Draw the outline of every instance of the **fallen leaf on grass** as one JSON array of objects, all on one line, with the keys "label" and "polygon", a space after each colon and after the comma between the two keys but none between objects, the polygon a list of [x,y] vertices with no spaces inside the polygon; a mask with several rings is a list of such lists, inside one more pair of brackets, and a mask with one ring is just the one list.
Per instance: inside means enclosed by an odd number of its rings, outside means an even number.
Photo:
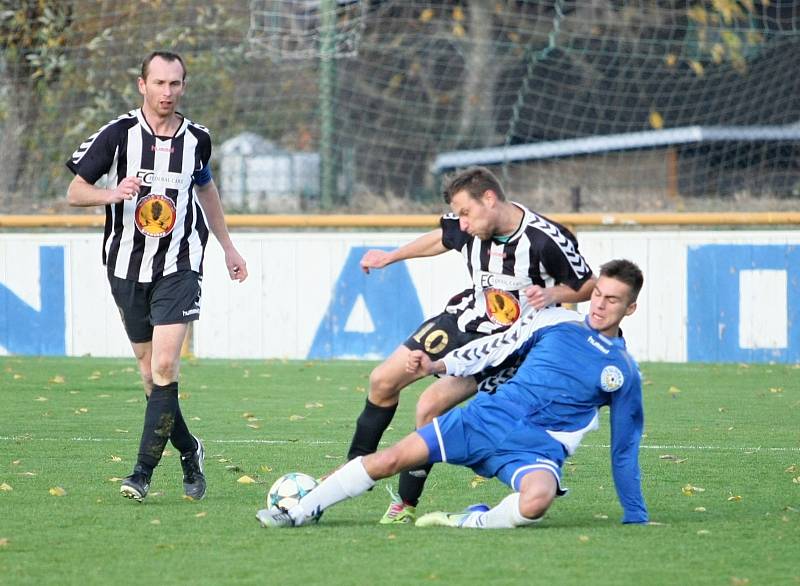
[{"label": "fallen leaf on grass", "polygon": [[254,414],[249,412],[246,412],[242,414],[242,418],[247,419],[254,417],[256,416]]},{"label": "fallen leaf on grass", "polygon": [[704,507],[696,507],[694,510],[694,512],[706,512],[706,508]]},{"label": "fallen leaf on grass", "polygon": [[155,518],[157,519],[152,519],[150,522],[150,524],[155,525],[160,525],[161,523],[160,519]]},{"label": "fallen leaf on grass", "polygon": [[173,450],[165,449],[162,453],[162,457],[169,457],[173,456],[175,452],[171,451]]},{"label": "fallen leaf on grass", "polygon": [[770,393],[777,394],[784,392],[782,387],[772,387],[769,389]]},{"label": "fallen leaf on grass", "polygon": [[18,459],[13,461],[12,460],[12,465],[18,465],[20,464],[22,460]]},{"label": "fallen leaf on grass", "polygon": [[66,381],[65,380],[64,376],[60,375],[57,375],[52,378],[48,382],[58,384],[62,384]]},{"label": "fallen leaf on grass", "polygon": [[487,482],[488,480],[487,478],[480,476],[475,476],[470,482],[470,487],[475,488]]},{"label": "fallen leaf on grass", "polygon": [[35,401],[40,402],[45,402],[49,400],[47,397],[40,396],[36,398]]},{"label": "fallen leaf on grass", "polygon": [[205,511],[203,511],[196,514],[195,515],[196,518],[203,518],[207,516],[207,512]]},{"label": "fallen leaf on grass", "polygon": [[792,478],[792,482],[796,484],[800,484],[800,476],[794,478]]},{"label": "fallen leaf on grass", "polygon": [[107,481],[114,482],[119,482],[124,479],[120,477],[111,477],[107,479],[109,480]]},{"label": "fallen leaf on grass", "polygon": [[290,421],[298,421],[303,420],[306,418],[304,416],[298,415],[291,415],[289,418]]},{"label": "fallen leaf on grass", "polygon": [[677,387],[673,386],[669,386],[668,393],[674,398],[682,391]]},{"label": "fallen leaf on grass", "polygon": [[733,576],[731,578],[731,585],[734,586],[745,586],[749,584],[750,580],[747,578],[740,578]]},{"label": "fallen leaf on grass", "polygon": [[697,531],[697,535],[710,535],[711,533],[711,531],[704,529],[702,529]]},{"label": "fallen leaf on grass", "polygon": [[182,400],[186,400],[190,398],[191,394],[186,392],[180,392],[179,395],[179,399]]},{"label": "fallen leaf on grass", "polygon": [[118,433],[129,433],[129,431],[124,429],[120,429],[118,428],[114,430],[114,431]]},{"label": "fallen leaf on grass", "polygon": [[315,408],[321,408],[325,406],[321,403],[317,401],[314,402],[306,403],[304,407],[308,409]]},{"label": "fallen leaf on grass", "polygon": [[0,547],[6,547],[8,546],[10,542],[8,538],[0,538]]},{"label": "fallen leaf on grass", "polygon": [[704,492],[705,490],[704,488],[691,485],[692,484],[686,484],[682,489],[682,493],[686,496],[691,496],[697,493]]},{"label": "fallen leaf on grass", "polygon": [[89,412],[89,409],[85,407],[84,407],[74,410],[75,414],[84,414]]},{"label": "fallen leaf on grass", "polygon": [[247,424],[247,427],[253,429],[260,429],[261,426],[257,424],[253,423],[249,423],[251,424]]},{"label": "fallen leaf on grass", "polygon": [[682,463],[687,461],[689,459],[687,458],[681,458],[678,456],[673,455],[669,454],[665,454],[658,457],[660,458],[658,459],[677,463]]},{"label": "fallen leaf on grass", "polygon": [[596,514],[594,516],[595,519],[605,520],[608,519],[608,515],[600,513]]},{"label": "fallen leaf on grass", "polygon": [[13,379],[15,380],[19,380],[24,378],[24,376],[20,374],[16,373],[13,375]]},{"label": "fallen leaf on grass", "polygon": [[731,494],[727,499],[727,501],[732,502],[737,502],[741,501],[743,497],[739,495],[733,495]]},{"label": "fallen leaf on grass", "polygon": [[244,484],[251,484],[256,483],[256,480],[251,477],[247,475],[244,475],[237,479],[238,484],[239,483]]},{"label": "fallen leaf on grass", "polygon": [[122,462],[122,458],[118,456],[114,455],[111,455],[111,461],[114,462]]},{"label": "fallen leaf on grass", "polygon": [[53,496],[62,497],[67,495],[67,493],[64,488],[60,487],[61,486],[57,486],[49,489],[49,494]]},{"label": "fallen leaf on grass", "polygon": [[4,482],[5,483],[0,484],[0,491],[7,492],[13,491],[13,488],[8,484]]},{"label": "fallen leaf on grass", "polygon": [[261,465],[259,468],[259,470],[263,473],[271,473],[273,470],[274,469],[266,465]]},{"label": "fallen leaf on grass", "polygon": [[201,421],[201,418],[197,416],[194,416],[190,418],[190,421]]},{"label": "fallen leaf on grass", "polygon": [[586,543],[591,540],[590,539],[589,536],[585,535],[580,535],[578,538],[578,540],[582,543]]}]

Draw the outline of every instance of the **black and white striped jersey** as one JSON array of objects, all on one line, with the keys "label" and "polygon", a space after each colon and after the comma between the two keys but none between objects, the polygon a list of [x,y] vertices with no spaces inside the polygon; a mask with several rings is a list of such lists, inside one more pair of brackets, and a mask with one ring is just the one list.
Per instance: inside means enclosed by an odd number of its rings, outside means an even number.
[{"label": "black and white striped jersey", "polygon": [[185,118],[173,137],[156,136],[139,108],[129,112],[108,123],[82,143],[66,164],[70,170],[92,185],[105,176],[105,187],[113,188],[129,175],[141,178],[141,188],[137,198],[106,206],[106,216],[102,257],[110,276],[147,283],[180,270],[192,270],[202,274],[202,263],[209,230],[204,212],[194,190],[198,174],[207,184],[211,176],[205,171],[211,155],[211,141],[208,129]]},{"label": "black and white striped jersey", "polygon": [[448,248],[462,253],[474,286],[451,298],[445,311],[459,315],[458,324],[462,331],[488,334],[504,330],[517,320],[527,305],[527,298],[520,292],[532,284],[547,287],[563,284],[577,291],[592,275],[592,270],[580,253],[575,236],[565,227],[514,202],[524,213],[519,229],[507,238],[483,240],[460,229],[458,215],[448,213],[439,220],[443,231],[442,242]]}]

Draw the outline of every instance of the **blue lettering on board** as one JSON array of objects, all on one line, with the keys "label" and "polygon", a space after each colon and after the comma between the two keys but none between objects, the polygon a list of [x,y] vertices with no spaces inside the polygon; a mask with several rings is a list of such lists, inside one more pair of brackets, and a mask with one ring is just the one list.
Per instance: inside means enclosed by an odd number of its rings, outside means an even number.
[{"label": "blue lettering on board", "polygon": [[[386,357],[409,336],[413,329],[423,321],[423,313],[416,290],[405,263],[397,263],[379,270],[374,270],[368,275],[364,274],[358,262],[369,248],[353,247],[334,286],[330,303],[323,319],[319,326],[308,354],[308,358],[366,358],[373,359]],[[352,312],[357,305],[368,312],[373,331],[348,331],[347,325]]]},{"label": "blue lettering on board", "polygon": [[[688,316],[687,325],[687,357],[689,361],[710,362],[800,362],[800,248],[796,245],[704,245],[689,248],[687,259]],[[775,308],[761,308],[766,313],[772,312],[772,327],[785,327],[785,346],[779,347],[742,348],[740,341],[740,313],[743,306],[750,302],[740,289],[740,274],[744,271],[785,271],[786,291],[772,292],[785,301],[783,315],[774,315]]]},{"label": "blue lettering on board", "polygon": [[38,311],[23,301],[4,285],[0,283],[0,343],[10,354],[29,355],[62,355],[66,354],[65,332],[66,328],[65,313],[65,293],[64,248],[60,246],[41,246],[39,250],[40,264],[38,279],[40,290],[41,309]]}]

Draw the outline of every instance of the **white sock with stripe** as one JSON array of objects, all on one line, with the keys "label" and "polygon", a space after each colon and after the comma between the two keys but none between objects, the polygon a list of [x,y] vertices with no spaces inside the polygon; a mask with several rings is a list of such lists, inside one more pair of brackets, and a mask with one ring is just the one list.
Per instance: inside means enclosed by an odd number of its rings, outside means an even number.
[{"label": "white sock with stripe", "polygon": [[511,528],[537,523],[540,519],[530,519],[521,515],[519,507],[520,494],[516,492],[507,496],[497,505],[488,511],[484,512],[474,512],[469,515],[461,527],[466,528],[477,528],[488,529]]},{"label": "white sock with stripe", "polygon": [[290,509],[289,514],[295,521],[295,525],[301,525],[307,517],[315,516],[336,503],[362,494],[375,485],[375,481],[369,477],[362,463],[363,457],[358,457],[348,462],[329,476],[320,484],[301,499],[299,503]]}]

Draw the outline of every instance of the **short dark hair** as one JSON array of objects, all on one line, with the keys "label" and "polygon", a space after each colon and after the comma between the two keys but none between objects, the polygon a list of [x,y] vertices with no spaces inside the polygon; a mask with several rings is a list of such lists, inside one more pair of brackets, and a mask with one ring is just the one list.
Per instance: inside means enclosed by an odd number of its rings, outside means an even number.
[{"label": "short dark hair", "polygon": [[473,199],[480,199],[487,190],[493,190],[500,201],[505,201],[505,194],[499,180],[491,171],[484,167],[472,167],[459,172],[445,177],[443,183],[443,193],[444,201],[449,204],[455,194],[465,189]]},{"label": "short dark hair", "polygon": [[641,269],[634,262],[624,259],[615,259],[603,264],[600,269],[600,276],[604,276],[609,278],[613,278],[629,286],[631,290],[629,304],[636,302],[644,281]]},{"label": "short dark hair", "polygon": [[176,53],[167,51],[153,51],[146,57],[142,63],[141,70],[141,77],[146,81],[150,63],[153,59],[157,57],[161,58],[168,62],[178,61],[181,65],[183,70],[183,75],[182,79],[185,81],[187,71],[185,63],[180,55]]}]

